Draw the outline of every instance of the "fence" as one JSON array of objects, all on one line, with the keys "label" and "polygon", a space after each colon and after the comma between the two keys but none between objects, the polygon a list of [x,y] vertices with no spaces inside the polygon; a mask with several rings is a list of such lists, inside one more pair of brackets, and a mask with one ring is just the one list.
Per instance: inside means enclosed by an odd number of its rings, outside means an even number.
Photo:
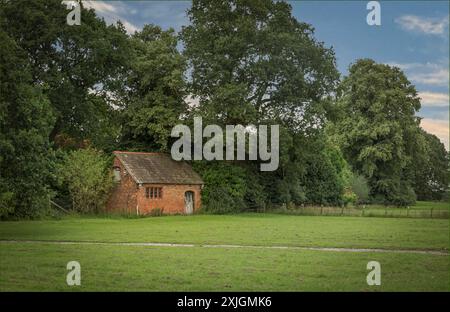
[{"label": "fence", "polygon": [[427,209],[386,207],[384,208],[365,206],[367,207],[325,207],[309,206],[289,208],[285,206],[281,206],[279,207],[274,207],[270,209],[266,209],[265,212],[281,213],[297,215],[320,216],[349,216],[372,217],[421,218],[432,218],[449,219],[449,209],[435,209],[433,208]]}]

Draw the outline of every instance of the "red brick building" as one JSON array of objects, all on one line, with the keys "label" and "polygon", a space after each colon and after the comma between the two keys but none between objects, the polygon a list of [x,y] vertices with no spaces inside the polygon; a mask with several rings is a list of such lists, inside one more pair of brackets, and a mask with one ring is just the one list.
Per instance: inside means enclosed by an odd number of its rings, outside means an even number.
[{"label": "red brick building", "polygon": [[153,211],[161,210],[164,214],[191,214],[201,208],[201,190],[203,182],[200,176],[194,171],[190,165],[182,161],[174,161],[169,154],[159,153],[127,152],[115,151],[114,168],[114,174],[117,184],[110,197],[107,204],[107,210],[111,212],[117,212],[143,215],[151,213]]}]

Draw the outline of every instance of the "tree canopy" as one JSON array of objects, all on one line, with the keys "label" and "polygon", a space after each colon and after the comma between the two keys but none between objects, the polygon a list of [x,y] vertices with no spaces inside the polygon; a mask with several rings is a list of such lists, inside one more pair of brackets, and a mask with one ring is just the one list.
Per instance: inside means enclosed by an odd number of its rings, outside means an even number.
[{"label": "tree canopy", "polygon": [[139,148],[144,150],[155,149],[164,151],[171,150],[168,146],[171,130],[179,121],[180,116],[186,111],[186,104],[184,100],[186,94],[184,77],[185,65],[185,60],[177,48],[178,40],[172,28],[164,32],[159,26],[145,25],[142,31],[136,33],[130,38],[131,54],[130,68],[126,83],[126,93],[123,101],[122,116],[122,140],[124,145],[133,148]]},{"label": "tree canopy", "polygon": [[337,106],[340,116],[335,124],[334,132],[346,157],[354,170],[367,178],[370,186],[372,198],[383,203],[393,203],[404,204],[414,202],[415,198],[411,178],[405,173],[412,164],[413,158],[413,146],[419,133],[419,118],[414,115],[420,109],[420,101],[416,89],[408,80],[402,71],[398,68],[383,64],[377,64],[372,59],[359,60],[350,67],[348,76],[343,79],[338,91]]},{"label": "tree canopy", "polygon": [[194,0],[188,14],[190,25],[183,28],[181,38],[184,44],[184,55],[188,58],[190,69],[189,91],[199,99],[200,104],[195,113],[215,122],[234,124],[258,123],[270,120],[280,122],[290,129],[295,130],[311,129],[320,119],[320,105],[322,98],[333,91],[339,77],[335,64],[334,52],[315,39],[312,26],[298,21],[292,16],[290,5],[285,2],[267,0],[245,1],[238,0],[232,1]]}]

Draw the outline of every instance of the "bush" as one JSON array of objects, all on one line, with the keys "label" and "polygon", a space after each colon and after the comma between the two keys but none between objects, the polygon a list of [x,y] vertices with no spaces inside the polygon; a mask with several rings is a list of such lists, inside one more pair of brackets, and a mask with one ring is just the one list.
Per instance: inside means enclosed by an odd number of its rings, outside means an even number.
[{"label": "bush", "polygon": [[13,202],[14,194],[11,192],[0,192],[0,218],[4,217],[13,212]]},{"label": "bush", "polygon": [[353,174],[350,179],[350,183],[351,191],[355,194],[356,198],[356,204],[367,204],[369,201],[369,195],[370,191],[367,180],[366,180],[364,176],[356,174]]},{"label": "bush", "polygon": [[345,182],[344,177],[346,163],[338,149],[329,147],[323,151],[310,156],[306,164],[307,170],[304,180],[304,184],[306,191],[306,198],[309,203],[332,205],[338,205],[342,204],[343,200],[344,186]]},{"label": "bush", "polygon": [[102,212],[110,192],[114,184],[111,168],[111,158],[106,156],[101,152],[91,148],[87,148],[70,152],[64,158],[62,163],[58,168],[58,174],[61,184],[68,189],[72,203],[72,209],[81,213],[97,213]]},{"label": "bush", "polygon": [[404,183],[401,183],[400,188],[401,189],[397,192],[396,196],[393,197],[392,202],[393,204],[397,206],[402,207],[413,205],[416,201],[416,195],[413,188],[408,184]]},{"label": "bush", "polygon": [[244,167],[235,163],[217,162],[208,162],[195,162],[194,166],[196,170],[202,177],[205,183],[202,194],[203,211],[207,213],[227,213],[240,212],[249,209],[261,208],[265,203],[265,198],[263,188],[259,181],[258,173],[253,171],[251,167]]},{"label": "bush", "polygon": [[378,192],[371,197],[371,201],[376,204],[393,205],[401,207],[412,205],[416,202],[416,195],[413,189],[410,185],[408,181],[401,181],[397,179],[385,179],[383,180],[379,180],[376,185]]},{"label": "bush", "polygon": [[343,197],[344,205],[346,206],[350,204],[354,204],[357,203],[358,198],[356,194],[351,190],[346,190],[344,193]]},{"label": "bush", "polygon": [[215,187],[210,189],[207,199],[204,205],[204,211],[207,213],[212,213],[223,214],[237,212],[241,211],[245,204],[243,198],[234,196],[230,193],[228,187]]}]

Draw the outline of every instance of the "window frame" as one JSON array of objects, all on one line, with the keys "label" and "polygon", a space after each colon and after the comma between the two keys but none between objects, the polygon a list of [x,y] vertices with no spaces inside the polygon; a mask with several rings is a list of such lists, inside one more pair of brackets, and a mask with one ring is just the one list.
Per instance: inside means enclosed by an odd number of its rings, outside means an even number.
[{"label": "window frame", "polygon": [[163,187],[146,187],[145,192],[145,197],[148,199],[162,199],[163,195]]}]

